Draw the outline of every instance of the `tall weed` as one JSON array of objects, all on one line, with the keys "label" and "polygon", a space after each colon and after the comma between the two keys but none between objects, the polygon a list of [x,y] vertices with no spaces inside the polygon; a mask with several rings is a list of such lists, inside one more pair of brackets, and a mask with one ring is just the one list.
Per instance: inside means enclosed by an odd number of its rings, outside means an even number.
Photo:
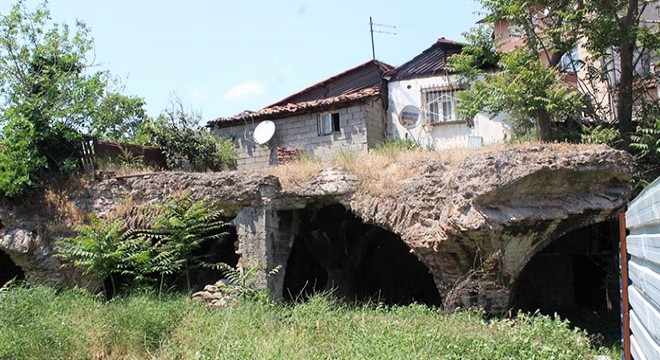
[{"label": "tall weed", "polygon": [[349,305],[337,303],[324,296],[314,296],[307,302],[288,306],[259,301],[242,301],[231,307],[213,310],[189,300],[187,295],[160,295],[154,292],[138,292],[106,301],[79,290],[57,291],[51,288],[14,286],[0,293],[0,359],[68,359],[85,358],[108,359],[141,359],[146,358],[169,359],[513,359],[576,359],[593,358],[598,354],[617,355],[617,349],[593,349],[586,332],[571,329],[566,321],[545,316],[521,314],[513,319],[487,319],[480,311],[463,311],[448,315],[436,309],[421,305],[386,307],[375,303],[364,305]]}]

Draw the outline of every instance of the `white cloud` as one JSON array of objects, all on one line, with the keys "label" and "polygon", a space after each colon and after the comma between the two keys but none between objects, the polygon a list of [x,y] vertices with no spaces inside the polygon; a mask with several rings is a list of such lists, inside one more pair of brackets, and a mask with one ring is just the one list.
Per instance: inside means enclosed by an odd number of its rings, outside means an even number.
[{"label": "white cloud", "polygon": [[246,100],[254,98],[262,94],[266,91],[266,87],[260,83],[255,81],[246,81],[236,85],[232,87],[228,90],[224,92],[223,97],[224,101]]}]

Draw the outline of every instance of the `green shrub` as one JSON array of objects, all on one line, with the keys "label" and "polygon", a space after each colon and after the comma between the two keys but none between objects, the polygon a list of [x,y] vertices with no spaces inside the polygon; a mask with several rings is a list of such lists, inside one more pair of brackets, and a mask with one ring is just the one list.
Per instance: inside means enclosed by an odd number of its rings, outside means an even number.
[{"label": "green shrub", "polygon": [[197,171],[216,171],[235,168],[235,159],[233,139],[218,137],[200,126],[201,116],[193,111],[187,111],[179,99],[174,99],[169,108],[165,110],[154,120],[143,122],[135,139],[145,145],[157,146],[164,152],[169,169],[177,169]]},{"label": "green shrub", "polygon": [[581,137],[581,142],[589,144],[605,144],[609,146],[616,147],[621,141],[620,133],[618,129],[613,127],[607,127],[600,125],[593,127],[583,127]]},{"label": "green shrub", "polygon": [[201,247],[205,242],[223,239],[228,234],[223,231],[227,224],[223,221],[223,213],[212,206],[207,205],[202,201],[195,201],[190,193],[177,197],[168,197],[162,206],[156,208],[152,227],[148,229],[131,229],[124,234],[124,238],[152,245],[150,255],[150,266],[143,274],[159,274],[169,275],[183,272],[186,277],[187,287],[191,288],[189,274],[191,269],[200,268],[219,268],[219,264],[206,263],[204,255],[195,255],[195,251]]},{"label": "green shrub", "polygon": [[236,297],[246,299],[268,302],[272,301],[269,296],[268,290],[262,286],[263,280],[278,273],[281,268],[279,265],[265,274],[262,274],[262,267],[259,263],[251,266],[240,266],[235,268],[223,263],[218,263],[217,268],[222,271],[227,283],[219,288],[220,290]]},{"label": "green shrub", "polygon": [[402,152],[407,151],[420,150],[421,146],[416,142],[408,138],[404,139],[387,140],[377,144],[373,151],[378,154],[385,155],[385,156],[396,155]]},{"label": "green shrub", "polygon": [[122,220],[117,220],[109,222],[100,219],[92,215],[89,219],[89,224],[76,227],[77,237],[63,238],[56,243],[57,257],[64,259],[62,267],[76,267],[84,269],[83,274],[92,275],[101,279],[110,278],[112,286],[112,296],[116,293],[116,285],[115,276],[119,274],[125,274],[128,269],[128,262],[131,257],[135,258],[134,253],[129,253],[130,246],[122,240],[121,236],[124,232]]},{"label": "green shrub", "polygon": [[162,289],[164,276],[182,273],[186,275],[188,289],[190,289],[189,271],[193,268],[216,268],[220,265],[206,262],[204,255],[196,255],[195,251],[206,242],[220,239],[226,235],[223,230],[226,225],[221,212],[201,201],[194,201],[190,193],[179,197],[168,197],[161,206],[154,208],[149,221],[153,226],[143,229],[126,229],[123,220],[106,221],[91,215],[89,224],[77,227],[78,236],[59,240],[57,246],[58,257],[63,258],[63,267],[78,267],[84,269],[84,273],[103,279],[107,277],[111,280],[113,297],[117,292],[116,275],[127,277],[129,286],[138,286],[145,283],[152,283],[159,280]]}]

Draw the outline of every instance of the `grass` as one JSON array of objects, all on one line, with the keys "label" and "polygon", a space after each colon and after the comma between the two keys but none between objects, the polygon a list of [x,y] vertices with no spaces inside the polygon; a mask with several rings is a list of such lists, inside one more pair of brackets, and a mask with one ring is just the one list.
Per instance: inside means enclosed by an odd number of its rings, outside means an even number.
[{"label": "grass", "polygon": [[213,311],[183,295],[160,296],[151,292],[140,292],[106,301],[79,290],[58,291],[47,287],[14,286],[0,290],[0,359],[310,359],[592,359],[598,354],[617,355],[614,349],[594,349],[585,333],[570,329],[566,322],[543,316],[520,315],[516,320],[498,319],[486,320],[481,312],[465,311],[451,315],[420,305],[387,308],[376,304],[357,306],[340,305],[318,295],[305,303],[287,306],[254,301],[244,301],[233,307]]},{"label": "grass", "polygon": [[331,162],[323,162],[307,157],[280,166],[263,169],[265,173],[275,175],[280,179],[283,189],[289,190],[302,183],[308,181],[324,169],[333,167],[342,169],[357,176],[360,181],[359,191],[378,196],[391,196],[401,187],[401,183],[407,180],[415,178],[426,172],[430,163],[442,163],[449,169],[456,167],[469,156],[509,149],[528,149],[534,147],[542,147],[548,155],[563,151],[594,149],[600,145],[557,143],[552,144],[533,142],[512,145],[504,144],[495,144],[477,148],[464,148],[440,150],[430,150],[412,146],[404,141],[392,141],[381,144],[366,154],[349,151],[340,151]]}]

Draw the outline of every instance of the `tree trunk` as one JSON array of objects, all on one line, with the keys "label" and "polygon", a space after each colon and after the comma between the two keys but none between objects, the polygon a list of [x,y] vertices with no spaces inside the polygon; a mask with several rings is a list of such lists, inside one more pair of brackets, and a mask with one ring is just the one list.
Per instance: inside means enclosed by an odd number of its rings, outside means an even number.
[{"label": "tree trunk", "polygon": [[621,69],[621,74],[618,95],[617,112],[619,129],[622,141],[622,149],[628,151],[631,139],[631,135],[633,131],[632,121],[633,105],[633,70],[632,66],[633,60],[633,46],[628,43],[620,45]]},{"label": "tree trunk", "polygon": [[625,16],[621,20],[621,27],[620,31],[623,36],[619,45],[619,49],[621,72],[618,93],[617,113],[619,129],[622,141],[622,148],[628,152],[633,128],[632,124],[633,102],[633,97],[634,53],[636,37],[636,32],[630,31],[638,18],[638,0],[630,0]]},{"label": "tree trunk", "polygon": [[110,277],[111,285],[111,295],[110,297],[111,299],[115,297],[116,295],[116,285],[115,280],[112,274],[110,274],[109,277]]},{"label": "tree trunk", "polygon": [[535,125],[536,129],[537,139],[542,142],[549,142],[553,140],[552,137],[551,118],[549,114],[545,111],[541,111],[536,114],[535,120]]}]

